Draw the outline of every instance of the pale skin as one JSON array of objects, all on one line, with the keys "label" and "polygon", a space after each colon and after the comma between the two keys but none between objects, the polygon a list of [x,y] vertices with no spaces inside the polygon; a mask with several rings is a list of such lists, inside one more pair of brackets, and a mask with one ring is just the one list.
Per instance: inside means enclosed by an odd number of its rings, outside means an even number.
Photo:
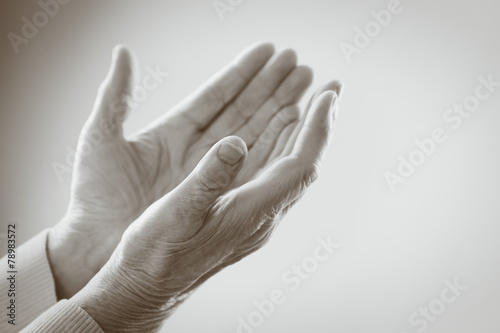
[{"label": "pale skin", "polygon": [[[122,123],[128,110],[125,105],[116,102],[129,95],[133,84],[132,55],[123,46],[115,49],[111,69],[99,90],[94,109],[79,138],[79,149],[99,129],[105,138],[90,153],[76,159],[73,177],[70,205],[64,219],[49,232],[48,252],[59,298],[71,298],[91,315],[106,332],[137,331],[156,331],[164,319],[198,286],[215,273],[261,247],[268,239],[278,220],[316,178],[320,162],[331,135],[341,87],[335,80],[326,84],[315,93],[301,117],[297,104],[312,81],[312,72],[308,67],[298,66],[295,52],[288,50],[277,53],[271,44],[257,44],[243,51],[235,60],[182,102],[146,128],[128,138],[123,137]],[[139,312],[129,312],[136,305]]]}]

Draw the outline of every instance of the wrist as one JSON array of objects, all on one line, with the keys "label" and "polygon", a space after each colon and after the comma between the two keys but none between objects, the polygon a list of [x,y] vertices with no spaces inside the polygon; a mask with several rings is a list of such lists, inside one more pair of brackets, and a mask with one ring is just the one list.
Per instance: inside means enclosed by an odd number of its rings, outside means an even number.
[{"label": "wrist", "polygon": [[82,263],[86,258],[81,248],[71,238],[69,234],[65,232],[59,227],[55,226],[48,231],[47,252],[48,259],[54,280],[57,298],[58,300],[63,299],[68,299],[78,291],[83,286],[89,281],[88,277],[90,273]]},{"label": "wrist", "polygon": [[178,303],[155,294],[150,288],[153,285],[135,276],[131,276],[117,267],[116,262],[112,258],[93,279],[70,300],[84,310],[97,322],[104,332],[108,333],[121,332],[157,332],[166,318],[173,312]]},{"label": "wrist", "polygon": [[86,225],[86,223],[74,217],[65,216],[58,224],[50,229],[48,233],[47,246],[47,253],[48,259],[54,279],[57,297],[59,299],[69,299],[88,283],[104,264],[108,258],[99,253],[98,254],[100,242],[88,232],[81,228]]}]

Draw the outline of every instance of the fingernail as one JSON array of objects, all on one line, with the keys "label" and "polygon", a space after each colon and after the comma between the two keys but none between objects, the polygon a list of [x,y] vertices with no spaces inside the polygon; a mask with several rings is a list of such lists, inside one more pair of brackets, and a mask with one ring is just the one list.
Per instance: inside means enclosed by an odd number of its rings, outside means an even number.
[{"label": "fingernail", "polygon": [[232,165],[236,164],[242,157],[244,153],[242,149],[236,145],[233,144],[228,142],[224,142],[220,147],[218,150],[217,154],[218,156],[224,163]]}]

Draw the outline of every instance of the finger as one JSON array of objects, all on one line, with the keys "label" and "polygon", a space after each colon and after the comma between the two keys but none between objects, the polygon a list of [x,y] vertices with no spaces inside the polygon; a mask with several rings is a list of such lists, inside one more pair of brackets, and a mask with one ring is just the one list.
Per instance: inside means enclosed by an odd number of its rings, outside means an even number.
[{"label": "finger", "polygon": [[310,115],[307,116],[293,149],[291,155],[300,159],[306,165],[319,164],[322,158],[324,152],[330,140],[334,118],[334,113],[338,99],[337,93],[333,91],[325,91],[313,103],[310,109]]},{"label": "finger", "polygon": [[256,179],[240,188],[239,194],[241,202],[253,202],[253,208],[261,211],[264,216],[272,216],[277,214],[301,197],[307,187],[316,179],[323,154],[331,136],[334,110],[338,99],[335,92],[328,91],[321,94],[312,105],[309,113],[291,155],[282,159],[268,169]]},{"label": "finger", "polygon": [[306,106],[304,114],[302,116],[301,120],[298,125],[295,129],[283,150],[281,155],[282,157],[287,156],[290,154],[294,146],[298,136],[307,117],[307,115],[311,107],[313,102],[323,93],[327,91],[335,91],[340,98],[342,91],[342,85],[338,80],[328,82],[315,91],[314,95],[310,99],[307,106]]},{"label": "finger", "polygon": [[210,126],[207,130],[209,136],[217,139],[229,133],[233,133],[253,115],[267,99],[271,96],[281,83],[296,66],[297,58],[296,53],[292,50],[285,50],[274,56],[259,72],[249,83],[239,95],[228,105],[224,111]]},{"label": "finger", "polygon": [[[198,164],[188,177],[177,187],[155,203],[153,208],[149,209],[147,215],[150,222],[159,220],[168,225],[164,226],[168,232],[167,241],[179,241],[186,240],[197,232],[201,226],[204,217],[219,197],[227,191],[245,163],[247,152],[246,144],[240,138],[234,136],[223,139],[214,145]],[[165,216],[170,217],[165,222]]]},{"label": "finger", "polygon": [[274,45],[267,43],[262,43],[251,46],[243,51],[229,64],[211,78],[203,85],[187,98],[174,112],[175,113],[185,118],[194,125],[197,130],[202,130],[216,117],[226,104],[234,98],[255,76],[274,54]]},{"label": "finger", "polygon": [[111,66],[107,76],[99,88],[93,110],[86,127],[89,130],[98,130],[102,134],[106,136],[119,137],[123,135],[122,125],[128,113],[128,102],[131,95],[133,84],[133,57],[130,50],[120,44],[113,49],[113,53]]},{"label": "finger", "polygon": [[266,164],[271,165],[275,161],[281,156],[282,156],[284,150],[287,144],[290,140],[293,133],[297,127],[299,123],[299,119],[286,126],[286,127],[282,132],[279,137],[272,152],[271,153]]},{"label": "finger", "polygon": [[296,124],[299,117],[299,108],[295,105],[286,107],[276,114],[274,118],[270,122],[265,130],[261,133],[254,146],[250,148],[245,166],[238,176],[233,187],[235,187],[253,178],[256,173],[265,166],[269,156],[273,150],[280,135],[286,127],[293,123]]},{"label": "finger", "polygon": [[297,121],[300,115],[300,111],[297,105],[291,105],[286,107],[278,113],[276,115],[271,121],[266,129],[261,134],[250,151],[250,156],[258,156],[264,161],[266,160],[274,148],[279,137],[283,130],[290,124]]},{"label": "finger", "polygon": [[243,139],[249,147],[253,145],[258,136],[262,133],[276,113],[281,109],[289,105],[297,103],[311,84],[313,75],[311,68],[304,66],[298,66],[289,74],[274,93],[262,106],[235,134]]}]

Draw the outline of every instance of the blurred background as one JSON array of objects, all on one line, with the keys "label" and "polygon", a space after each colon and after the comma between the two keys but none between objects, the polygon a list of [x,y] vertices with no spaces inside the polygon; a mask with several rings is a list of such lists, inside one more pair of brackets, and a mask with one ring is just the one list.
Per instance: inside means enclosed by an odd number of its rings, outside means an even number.
[{"label": "blurred background", "polygon": [[[460,105],[475,92],[480,76],[500,83],[500,3],[495,0],[400,1],[398,6],[386,1],[311,0],[307,1],[274,0],[76,1],[60,5],[53,17],[37,13],[44,10],[35,0],[5,0],[0,3],[0,150],[1,158],[0,191],[1,233],[6,233],[8,222],[18,225],[18,240],[23,242],[59,221],[68,205],[71,174],[57,175],[53,169],[54,161],[65,165],[66,147],[76,147],[78,133],[90,112],[98,86],[107,73],[113,46],[123,42],[135,52],[140,79],[149,69],[160,68],[170,74],[134,108],[124,128],[129,135],[167,111],[250,44],[260,40],[274,42],[278,49],[294,48],[301,63],[311,66],[316,75],[310,92],[329,79],[339,79],[346,84],[336,130],[318,181],[282,222],[269,245],[209,280],[167,321],[162,332],[349,332],[484,332],[500,332],[500,241],[500,157],[500,86],[496,88],[456,130],[442,118],[454,104]],[[441,128],[448,138],[408,176],[391,188],[386,180],[387,171],[397,175],[401,156],[406,159],[418,148],[414,141],[428,139],[435,128]],[[341,244],[326,261],[319,263],[295,291],[285,277],[292,278],[291,268],[314,254],[318,239],[330,237]],[[268,300],[274,289],[281,290],[285,299],[268,317],[253,303]],[[41,25],[31,37],[13,43],[11,32],[23,38],[23,18]],[[372,12],[388,11],[398,8],[380,24]],[[466,286],[465,290],[451,290],[444,281]],[[347,56],[341,49],[357,50]],[[359,37],[366,27],[369,35]],[[7,252],[3,244],[0,254]]]}]

